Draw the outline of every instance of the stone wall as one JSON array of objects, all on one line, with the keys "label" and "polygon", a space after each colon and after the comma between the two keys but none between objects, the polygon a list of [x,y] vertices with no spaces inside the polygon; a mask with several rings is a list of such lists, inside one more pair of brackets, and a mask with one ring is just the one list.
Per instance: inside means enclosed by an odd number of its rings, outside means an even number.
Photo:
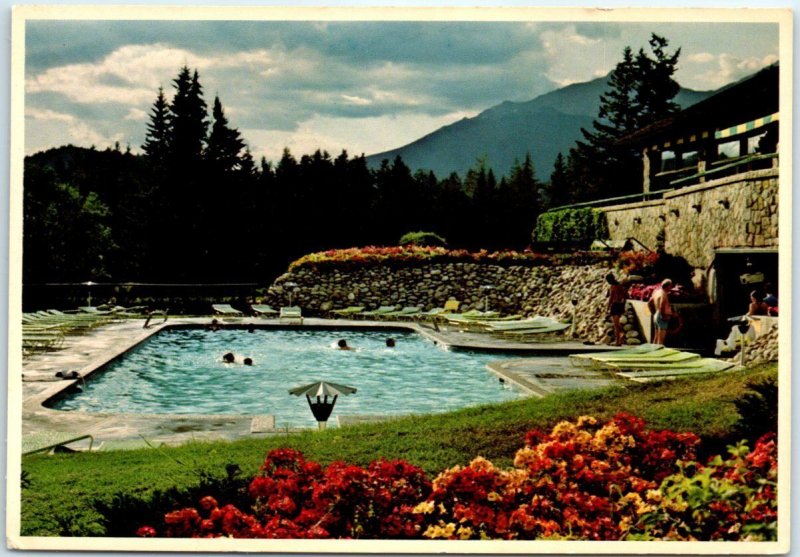
[{"label": "stone wall", "polygon": [[705,268],[712,262],[714,247],[770,247],[778,245],[778,214],[779,182],[777,169],[767,169],[740,174],[684,188],[665,194],[662,200],[600,208],[606,212],[612,241],[634,237],[651,249],[658,246],[660,236],[668,253],[683,257],[694,267]]},{"label": "stone wall", "polygon": [[[470,263],[449,263],[394,269],[384,266],[358,269],[350,271],[298,269],[279,277],[266,293],[265,302],[277,307],[289,304],[289,290],[283,286],[288,282],[296,283],[297,287],[292,289],[292,303],[303,308],[304,313],[311,315],[325,315],[328,311],[349,306],[364,306],[371,309],[381,306],[420,306],[425,310],[440,307],[451,297],[462,302],[461,310],[484,309],[486,301],[490,310],[498,310],[505,314],[536,315],[548,316],[563,321],[569,321],[573,313],[572,299],[577,300],[576,332],[579,338],[597,341],[604,340],[607,286],[603,278],[609,271],[608,265],[572,266],[507,267]],[[639,332],[629,329],[629,338],[638,339]],[[483,285],[493,285],[493,290],[482,290]]]}]

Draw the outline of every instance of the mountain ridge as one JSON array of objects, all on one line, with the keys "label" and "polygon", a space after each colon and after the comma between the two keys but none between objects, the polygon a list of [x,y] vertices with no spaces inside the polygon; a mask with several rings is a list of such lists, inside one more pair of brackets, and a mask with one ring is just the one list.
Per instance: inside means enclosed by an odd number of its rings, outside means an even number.
[{"label": "mountain ridge", "polygon": [[[512,167],[529,153],[540,180],[548,179],[556,156],[560,153],[566,156],[577,140],[582,138],[581,128],[591,129],[599,109],[600,95],[607,91],[608,75],[585,82],[576,83],[545,93],[527,101],[505,101],[484,110],[473,117],[466,117],[443,126],[403,146],[366,156],[367,163],[373,167],[379,166],[384,159],[392,160],[398,156],[413,170],[433,171],[439,179],[455,172],[462,176],[482,157],[498,177],[507,176]],[[684,109],[712,95],[716,91],[698,91],[682,88],[674,100]]]}]

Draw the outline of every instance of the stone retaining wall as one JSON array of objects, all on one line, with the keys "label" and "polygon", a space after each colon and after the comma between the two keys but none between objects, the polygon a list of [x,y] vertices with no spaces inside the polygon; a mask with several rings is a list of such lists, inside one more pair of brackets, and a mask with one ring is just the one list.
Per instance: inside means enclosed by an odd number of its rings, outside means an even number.
[{"label": "stone retaining wall", "polygon": [[[462,302],[461,311],[473,309],[483,310],[486,301],[490,310],[498,310],[505,314],[536,315],[549,316],[562,321],[570,320],[573,313],[572,298],[576,300],[576,332],[579,338],[597,341],[604,339],[607,285],[603,278],[609,271],[608,265],[566,266],[508,267],[471,263],[448,263],[396,269],[383,266],[348,271],[299,269],[279,277],[268,290],[264,301],[274,306],[284,306],[289,304],[289,291],[283,286],[288,282],[297,283],[292,295],[292,304],[301,306],[306,314],[326,314],[329,310],[353,306],[366,306],[369,310],[381,306],[420,306],[426,310],[442,306],[451,297]],[[638,339],[639,333],[631,327],[630,339]],[[493,285],[491,290],[481,289],[485,285]]]},{"label": "stone retaining wall", "polygon": [[770,247],[778,245],[778,214],[779,182],[778,169],[767,169],[740,174],[679,189],[664,195],[662,200],[599,208],[607,214],[611,239],[620,241],[632,236],[653,250],[663,241],[666,252],[685,258],[694,267],[707,268],[712,261],[715,247]]}]

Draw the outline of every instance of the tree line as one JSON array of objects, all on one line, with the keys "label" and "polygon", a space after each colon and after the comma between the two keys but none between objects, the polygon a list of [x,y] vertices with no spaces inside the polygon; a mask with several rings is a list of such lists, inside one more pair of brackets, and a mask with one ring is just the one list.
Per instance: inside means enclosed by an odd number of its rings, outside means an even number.
[{"label": "tree line", "polygon": [[463,177],[455,173],[440,178],[427,171],[413,172],[400,157],[383,161],[378,168],[369,168],[363,155],[351,156],[344,150],[337,157],[321,150],[297,158],[286,148],[278,162],[255,162],[240,131],[230,125],[220,98],[215,97],[209,114],[198,72],[184,66],[172,82],[172,100],[160,88],[151,109],[141,156],[116,148],[103,151],[66,146],[26,157],[24,179],[23,283],[102,281],[181,282],[267,282],[284,270],[289,262],[308,252],[364,245],[394,245],[407,231],[426,230],[444,237],[451,247],[473,249],[526,248],[537,215],[551,207],[618,190],[618,183],[610,179],[632,163],[628,152],[615,147],[618,138],[675,107],[660,97],[674,96],[671,79],[679,52],[665,54],[666,40],[653,36],[655,59],[642,52],[634,58],[628,48],[611,77],[609,92],[602,97],[599,118],[565,160],[560,154],[548,183],[539,180],[528,153],[506,175],[498,178],[481,158]]}]

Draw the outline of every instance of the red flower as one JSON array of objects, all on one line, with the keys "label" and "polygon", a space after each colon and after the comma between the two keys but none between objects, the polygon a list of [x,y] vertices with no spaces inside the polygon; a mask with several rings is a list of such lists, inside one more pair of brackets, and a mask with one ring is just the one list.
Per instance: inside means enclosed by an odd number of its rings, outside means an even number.
[{"label": "red flower", "polygon": [[150,526],[143,526],[136,530],[136,535],[140,537],[155,537],[157,534],[155,529]]}]

